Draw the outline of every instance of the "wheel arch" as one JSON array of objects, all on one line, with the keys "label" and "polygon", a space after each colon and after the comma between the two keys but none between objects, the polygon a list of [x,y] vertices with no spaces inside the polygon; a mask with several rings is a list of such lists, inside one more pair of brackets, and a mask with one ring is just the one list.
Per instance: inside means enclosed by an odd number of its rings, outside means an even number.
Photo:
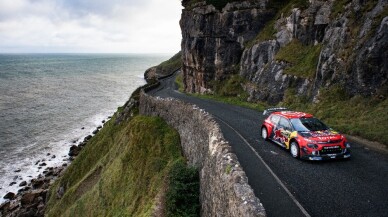
[{"label": "wheel arch", "polygon": [[294,137],[295,138],[291,138],[288,144],[289,144],[287,148],[289,150],[292,142],[296,142],[298,145],[299,147],[300,145],[296,138]]},{"label": "wheel arch", "polygon": [[268,137],[272,134],[272,130],[273,130],[271,126],[267,124],[263,123],[265,124],[262,124],[261,128],[259,129],[266,128],[268,136]]}]

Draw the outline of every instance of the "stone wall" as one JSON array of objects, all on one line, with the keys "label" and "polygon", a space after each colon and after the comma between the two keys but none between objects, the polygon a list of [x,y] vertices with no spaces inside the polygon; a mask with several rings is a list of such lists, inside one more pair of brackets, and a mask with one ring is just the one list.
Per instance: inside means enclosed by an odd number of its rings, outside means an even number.
[{"label": "stone wall", "polygon": [[264,208],[249,185],[246,175],[227,141],[225,140],[219,127],[211,115],[193,105],[189,104],[173,99],[168,99],[156,98],[148,95],[142,91],[140,95],[140,113],[144,115],[158,116],[162,118],[179,132],[181,139],[181,143],[183,152],[188,161],[189,165],[198,167],[200,172],[200,184],[201,188],[200,197],[202,209],[201,216],[220,216],[224,217],[233,216],[266,216]]}]

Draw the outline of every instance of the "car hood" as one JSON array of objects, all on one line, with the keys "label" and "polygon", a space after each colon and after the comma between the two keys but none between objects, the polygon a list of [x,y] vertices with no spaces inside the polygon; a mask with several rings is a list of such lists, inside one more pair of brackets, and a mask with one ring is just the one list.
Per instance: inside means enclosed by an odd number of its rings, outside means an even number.
[{"label": "car hood", "polygon": [[325,130],[323,131],[314,131],[298,132],[304,137],[306,137],[317,142],[331,142],[340,141],[342,138],[341,134],[331,130]]}]

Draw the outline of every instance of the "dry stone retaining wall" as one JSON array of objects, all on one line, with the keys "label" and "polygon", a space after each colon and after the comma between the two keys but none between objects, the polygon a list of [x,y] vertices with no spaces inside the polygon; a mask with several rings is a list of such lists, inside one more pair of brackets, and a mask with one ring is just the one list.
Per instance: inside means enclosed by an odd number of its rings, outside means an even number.
[{"label": "dry stone retaining wall", "polygon": [[178,131],[180,135],[182,148],[184,155],[187,159],[189,165],[198,167],[200,172],[200,197],[202,209],[201,216],[218,216],[222,217],[235,216],[242,216],[246,217],[255,216],[266,216],[264,208],[257,197],[255,197],[252,189],[248,184],[248,180],[246,175],[227,141],[225,140],[219,127],[211,115],[193,105],[182,102],[171,98],[165,99],[150,96],[142,91],[140,95],[140,113],[144,115],[159,116]]}]

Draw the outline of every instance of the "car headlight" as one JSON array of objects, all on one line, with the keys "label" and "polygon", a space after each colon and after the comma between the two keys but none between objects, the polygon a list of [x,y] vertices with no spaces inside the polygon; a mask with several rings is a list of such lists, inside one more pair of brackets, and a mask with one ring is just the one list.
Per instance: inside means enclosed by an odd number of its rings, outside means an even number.
[{"label": "car headlight", "polygon": [[345,144],[346,148],[350,148],[350,146],[351,148],[350,143],[346,142]]}]

